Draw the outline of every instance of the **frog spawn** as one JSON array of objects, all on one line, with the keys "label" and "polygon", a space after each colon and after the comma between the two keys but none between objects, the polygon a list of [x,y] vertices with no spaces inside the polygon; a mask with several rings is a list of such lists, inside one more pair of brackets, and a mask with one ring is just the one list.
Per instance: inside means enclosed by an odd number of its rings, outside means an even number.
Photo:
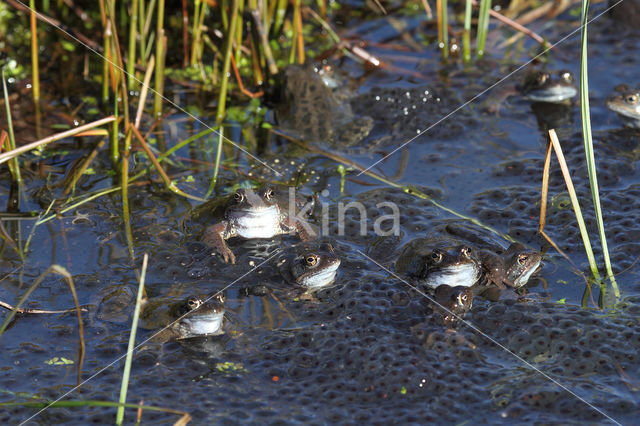
[{"label": "frog spawn", "polygon": [[[508,234],[526,243],[538,243],[537,224],[531,220],[515,216],[512,212],[523,211],[522,216],[537,218],[539,214],[539,204],[540,196],[539,189],[520,185],[502,188],[498,190],[485,192],[476,196],[470,208],[484,222],[493,226],[508,226]],[[640,235],[640,229],[636,220],[630,217],[630,212],[640,208],[640,184],[629,185],[622,193],[619,189],[611,190],[601,190],[600,195],[602,207],[606,212],[607,234],[614,271],[619,272],[630,266],[640,254],[640,245],[635,237]],[[553,198],[548,208],[545,230],[559,245],[561,249],[569,253],[583,253],[583,247],[578,227],[567,196]],[[596,229],[595,217],[592,209],[583,209],[582,213],[588,229]],[[596,256],[600,255],[601,248],[594,244],[593,249]]]},{"label": "frog spawn", "polygon": [[[624,377],[634,371],[640,346],[640,332],[630,330],[627,324],[634,318],[622,308],[618,313],[607,316],[573,306],[566,306],[555,303],[541,303],[529,304],[507,301],[487,306],[482,304],[472,309],[471,321],[510,350],[574,391],[581,390],[586,391],[591,387],[590,376],[596,374],[602,377],[602,381],[617,389],[615,398],[598,397],[594,400],[587,398],[617,419],[615,413],[620,413],[620,407],[637,407],[633,398],[621,396],[628,390],[620,380],[620,371],[625,371]],[[537,408],[548,412],[551,419],[555,415],[577,414],[583,420],[595,420],[599,414],[580,405],[574,397],[550,384],[539,373],[525,375],[517,382],[510,381],[511,396],[504,395],[507,416],[514,415],[532,415],[531,408]],[[504,359],[505,363],[510,362],[507,354],[494,348],[483,347],[482,351]],[[620,304],[635,307],[638,298],[628,298]],[[512,368],[521,368],[517,362]]]},{"label": "frog spawn", "polygon": [[[456,120],[447,120],[439,122],[445,115],[458,108],[462,103],[450,89],[421,86],[410,88],[374,88],[367,93],[353,98],[351,102],[354,113],[371,116],[375,124],[370,137],[373,145],[383,145],[418,136],[428,128],[430,139],[441,139],[446,140],[457,137],[464,132],[466,127],[473,127],[475,123],[470,114],[464,109],[457,111]],[[431,127],[435,122],[439,125]]]},{"label": "frog spawn", "polygon": [[[306,422],[320,415],[332,421],[352,419],[378,421],[397,419],[414,422],[430,420],[451,421],[460,420],[453,413],[472,411],[487,413],[498,411],[505,416],[515,416],[519,420],[555,420],[560,415],[578,415],[587,420],[600,419],[571,397],[546,384],[545,380],[533,374],[525,376],[523,388],[508,395],[503,390],[502,377],[521,373],[522,365],[462,326],[455,334],[445,333],[440,325],[425,319],[425,305],[415,293],[402,282],[391,280],[385,275],[376,276],[361,270],[356,273],[349,266],[347,275],[335,285],[317,292],[318,303],[311,308],[302,304],[287,305],[298,318],[315,324],[295,332],[275,331],[260,338],[257,352],[246,360],[245,367],[259,374],[257,388],[269,388],[256,397],[256,412],[264,413],[267,418],[278,418],[266,401],[273,400],[291,409],[292,416]],[[424,234],[433,223],[428,209],[415,207],[419,202],[412,197],[372,191],[362,197],[367,203],[367,210],[373,212],[377,201],[393,198],[415,212],[412,219],[402,223],[402,230],[412,236]],[[231,379],[212,379],[217,387],[223,383],[232,391],[220,399],[231,405],[246,404],[247,394]],[[532,342],[524,341],[522,353],[538,362],[545,352],[562,353],[563,348],[551,348],[540,353],[533,352],[547,343],[545,335]],[[356,211],[351,217],[353,225],[346,228],[347,239],[356,242],[374,241],[373,233],[360,237]],[[502,316],[518,304],[502,310],[481,304],[485,317],[508,323]],[[504,330],[503,336],[515,334],[528,336],[539,332],[537,327],[528,328],[523,319],[524,332]],[[226,418],[258,419],[252,414],[235,412],[220,414]],[[617,397],[615,404],[620,407],[635,406],[628,399]],[[495,328],[494,322],[480,320],[482,330]],[[580,323],[577,312],[573,311],[567,315]],[[355,257],[347,260],[354,265],[357,261]],[[473,322],[483,314],[474,314]],[[476,420],[489,421],[479,415]],[[234,376],[242,382],[245,376]],[[489,358],[500,359],[499,364]]]}]

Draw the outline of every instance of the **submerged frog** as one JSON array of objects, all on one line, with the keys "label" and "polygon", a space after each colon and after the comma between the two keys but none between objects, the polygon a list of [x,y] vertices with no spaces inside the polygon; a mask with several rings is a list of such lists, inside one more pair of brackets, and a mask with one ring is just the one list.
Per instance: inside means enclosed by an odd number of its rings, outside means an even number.
[{"label": "submerged frog", "polygon": [[248,286],[241,289],[240,293],[244,295],[263,296],[268,294],[270,288],[283,288],[282,284],[286,283],[286,289],[290,290],[292,285],[297,290],[310,294],[322,288],[329,286],[335,281],[341,262],[332,245],[328,243],[306,242],[289,248],[273,263],[260,268],[256,273],[260,278],[261,284]]},{"label": "submerged frog", "polygon": [[507,250],[500,254],[490,250],[481,250],[479,253],[483,269],[488,285],[493,284],[501,288],[505,286],[516,288],[524,286],[541,265],[542,261],[542,257],[540,253],[525,246],[519,243],[512,243]]},{"label": "submerged frog", "polygon": [[469,287],[461,286],[440,285],[435,290],[434,295],[434,299],[436,303],[432,303],[432,307],[435,313],[439,315],[443,325],[449,328],[454,328],[458,323],[472,307],[473,297],[473,292]]},{"label": "submerged frog", "polygon": [[529,248],[520,243],[511,243],[506,250],[499,244],[491,239],[486,232],[459,224],[447,224],[445,228],[447,232],[466,241],[478,249],[477,254],[481,264],[484,286],[494,285],[500,288],[510,287],[519,288],[525,285],[533,274],[538,270],[542,263],[542,255],[537,251]]},{"label": "submerged frog", "polygon": [[606,106],[617,114],[620,119],[624,122],[627,127],[640,128],[640,90],[636,89],[630,89],[624,85],[616,89],[620,94],[609,97],[606,102]]},{"label": "submerged frog", "polygon": [[306,221],[297,215],[293,216],[279,207],[277,194],[271,187],[265,187],[256,192],[250,189],[238,189],[226,207],[223,220],[206,228],[203,238],[203,243],[216,247],[225,262],[235,263],[236,257],[226,244],[226,240],[232,237],[239,237],[247,239],[268,238],[283,234],[297,233],[302,241],[311,239],[311,229]]},{"label": "submerged frog", "polygon": [[278,262],[278,266],[281,274],[287,282],[304,288],[308,291],[313,291],[327,286],[333,283],[336,277],[341,261],[335,252],[333,246],[327,243],[318,245],[306,244],[299,245],[290,253],[281,257]]},{"label": "submerged frog", "polygon": [[435,289],[442,285],[471,287],[477,283],[481,276],[481,264],[474,250],[470,246],[454,239],[438,237],[434,238],[419,238],[410,242],[403,248],[395,266],[397,272],[418,279],[420,283],[431,289]]},{"label": "submerged frog", "polygon": [[523,95],[527,99],[533,102],[551,103],[554,104],[569,103],[571,99],[577,95],[577,90],[574,77],[569,71],[559,71],[554,75],[545,71],[532,71],[526,75],[523,83],[516,87]]},{"label": "submerged frog", "polygon": [[149,299],[144,306],[140,318],[142,328],[154,330],[161,329],[157,334],[153,335],[152,340],[156,342],[162,342],[207,336],[213,336],[223,334],[222,325],[225,311],[224,306],[224,296],[220,293],[212,297],[190,297],[177,302],[172,302],[173,299],[161,298]]},{"label": "submerged frog", "polygon": [[301,137],[310,142],[328,142],[335,145],[346,146],[353,146],[365,138],[373,128],[374,122],[369,116],[355,117],[348,101],[347,96],[337,95],[342,89],[332,73],[319,73],[313,67],[293,65],[285,69],[281,98],[276,107],[276,118],[280,126],[297,132]]}]

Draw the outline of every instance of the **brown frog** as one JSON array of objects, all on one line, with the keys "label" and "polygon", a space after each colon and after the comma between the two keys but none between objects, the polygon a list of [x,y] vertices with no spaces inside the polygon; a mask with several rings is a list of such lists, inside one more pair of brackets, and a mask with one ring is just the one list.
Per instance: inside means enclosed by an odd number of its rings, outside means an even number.
[{"label": "brown frog", "polygon": [[278,235],[296,233],[303,241],[311,239],[313,231],[308,223],[297,215],[293,216],[279,207],[277,194],[273,189],[267,186],[257,191],[250,189],[238,189],[226,207],[223,220],[207,228],[203,236],[203,243],[216,247],[225,262],[235,263],[235,256],[226,243],[227,238],[238,237],[247,239],[266,238],[271,238]]},{"label": "brown frog", "polygon": [[464,286],[458,286],[440,285],[435,289],[434,296],[435,303],[432,302],[432,307],[435,313],[438,314],[443,324],[449,328],[454,328],[472,307],[473,295],[471,288]]},{"label": "brown frog", "polygon": [[616,91],[620,94],[609,97],[606,102],[606,106],[611,110],[614,111],[627,127],[640,128],[640,90],[636,89],[631,89],[624,85],[616,87]]},{"label": "brown frog", "polygon": [[301,137],[310,142],[327,142],[334,145],[345,146],[353,146],[365,138],[374,126],[373,118],[367,116],[355,117],[348,101],[348,89],[344,88],[335,76],[335,72],[328,72],[326,67],[316,68],[308,66],[291,65],[284,72],[284,82],[282,86],[281,100],[275,108],[278,124],[287,129],[293,130]]}]

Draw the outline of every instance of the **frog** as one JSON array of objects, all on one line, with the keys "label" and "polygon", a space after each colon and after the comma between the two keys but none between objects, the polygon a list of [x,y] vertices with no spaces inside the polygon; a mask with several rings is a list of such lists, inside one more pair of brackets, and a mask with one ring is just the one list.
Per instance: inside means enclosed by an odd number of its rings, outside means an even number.
[{"label": "frog", "polygon": [[506,288],[506,286],[518,289],[526,285],[532,275],[538,270],[542,263],[542,256],[538,251],[530,249],[518,242],[510,243],[508,249],[499,254],[490,250],[480,250],[479,255],[487,285],[494,285],[500,288]]},{"label": "frog", "polygon": [[606,105],[610,110],[614,111],[627,127],[636,128],[640,128],[640,89],[631,89],[623,85],[616,88],[617,95],[613,95],[606,100]]},{"label": "frog", "polygon": [[457,223],[450,223],[443,226],[447,233],[462,239],[476,248],[476,252],[481,265],[482,273],[481,281],[484,287],[495,286],[501,289],[508,287],[519,289],[526,285],[530,278],[542,266],[542,257],[541,253],[518,242],[511,242],[506,249],[486,232],[482,230]]},{"label": "frog", "polygon": [[303,139],[309,142],[324,142],[334,146],[349,147],[356,145],[368,136],[374,125],[373,118],[366,116],[355,117],[348,100],[349,96],[348,91],[335,76],[333,72],[324,72],[326,67],[316,68],[308,66],[292,65],[285,69],[279,102],[276,103],[275,112],[276,120],[280,126],[294,132]]},{"label": "frog", "polygon": [[[296,214],[307,219],[314,217],[316,215],[319,204],[318,199],[318,195],[310,192],[304,189],[297,188],[293,186],[277,185],[268,185],[273,191],[276,202],[281,210],[289,212],[292,211]],[[188,222],[207,222],[224,216],[224,212],[229,205],[233,203],[233,199],[235,196],[235,191],[229,194],[217,196],[203,203],[196,206],[188,212],[182,220],[184,231],[190,231]]]},{"label": "frog", "polygon": [[289,283],[295,285],[308,291],[314,291],[331,285],[335,280],[341,261],[330,243],[323,243],[318,245],[306,244],[302,244],[298,246],[287,255],[281,256],[278,261],[278,267],[283,278]]},{"label": "frog", "polygon": [[435,289],[433,298],[434,302],[431,302],[431,306],[434,312],[438,316],[440,321],[448,328],[453,329],[471,308],[473,300],[473,293],[470,287],[462,286],[452,286],[444,284],[439,286]]},{"label": "frog", "polygon": [[434,290],[441,285],[472,287],[479,282],[481,275],[481,264],[474,249],[470,246],[458,240],[441,236],[414,239],[403,247],[395,264],[396,272],[418,280],[416,281],[430,290]]},{"label": "frog", "polygon": [[626,27],[626,29],[638,32],[638,19],[640,19],[640,4],[636,1],[629,1],[609,0],[608,5],[608,13],[615,27],[615,31],[618,32],[622,29],[619,27]]},{"label": "frog", "polygon": [[296,233],[302,241],[306,241],[311,239],[314,233],[307,221],[298,214],[294,216],[280,207],[277,194],[271,187],[265,186],[257,191],[247,188],[238,189],[230,200],[225,209],[223,220],[206,228],[202,240],[205,244],[215,247],[221,255],[224,262],[234,264],[237,259],[225,241],[233,237],[240,237],[246,239],[267,239],[278,235]]},{"label": "frog", "polygon": [[558,71],[555,75],[546,71],[537,70],[526,73],[523,83],[515,87],[528,101],[555,104],[568,104],[577,94],[577,89],[575,85],[575,80],[572,73],[566,70]]},{"label": "frog", "polygon": [[176,302],[174,298],[164,297],[156,297],[145,301],[140,316],[140,324],[143,329],[154,330],[161,329],[150,337],[152,341],[158,343],[208,336],[216,336],[224,334],[222,326],[225,312],[224,305],[224,297],[222,293],[217,293],[212,296],[191,296]]},{"label": "frog", "polygon": [[244,296],[265,296],[269,294],[271,289],[285,290],[285,297],[292,298],[313,299],[313,294],[319,290],[327,287],[334,283],[341,261],[332,244],[328,242],[314,241],[297,244],[287,249],[274,261],[259,268],[254,275],[259,277],[260,284],[250,284],[240,289],[240,294]]}]

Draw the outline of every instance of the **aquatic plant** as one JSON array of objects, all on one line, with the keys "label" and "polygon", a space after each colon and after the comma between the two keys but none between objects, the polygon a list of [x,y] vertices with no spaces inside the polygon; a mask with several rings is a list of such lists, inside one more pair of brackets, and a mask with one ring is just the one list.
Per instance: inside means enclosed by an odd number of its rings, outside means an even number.
[{"label": "aquatic plant", "polygon": [[[582,131],[583,135],[585,154],[592,199],[595,211],[599,236],[607,274],[606,278],[610,279],[616,298],[620,298],[620,293],[616,283],[614,275],[612,271],[611,262],[609,254],[600,200],[591,128],[589,101],[588,70],[587,30],[588,22],[589,0],[582,0],[581,23],[581,45],[580,78],[580,98]],[[593,254],[591,254],[590,261],[590,267],[595,278],[598,279],[599,275],[597,268],[593,260]],[[590,248],[585,245],[588,254]],[[602,288],[606,288],[606,283],[603,283]]]}]

